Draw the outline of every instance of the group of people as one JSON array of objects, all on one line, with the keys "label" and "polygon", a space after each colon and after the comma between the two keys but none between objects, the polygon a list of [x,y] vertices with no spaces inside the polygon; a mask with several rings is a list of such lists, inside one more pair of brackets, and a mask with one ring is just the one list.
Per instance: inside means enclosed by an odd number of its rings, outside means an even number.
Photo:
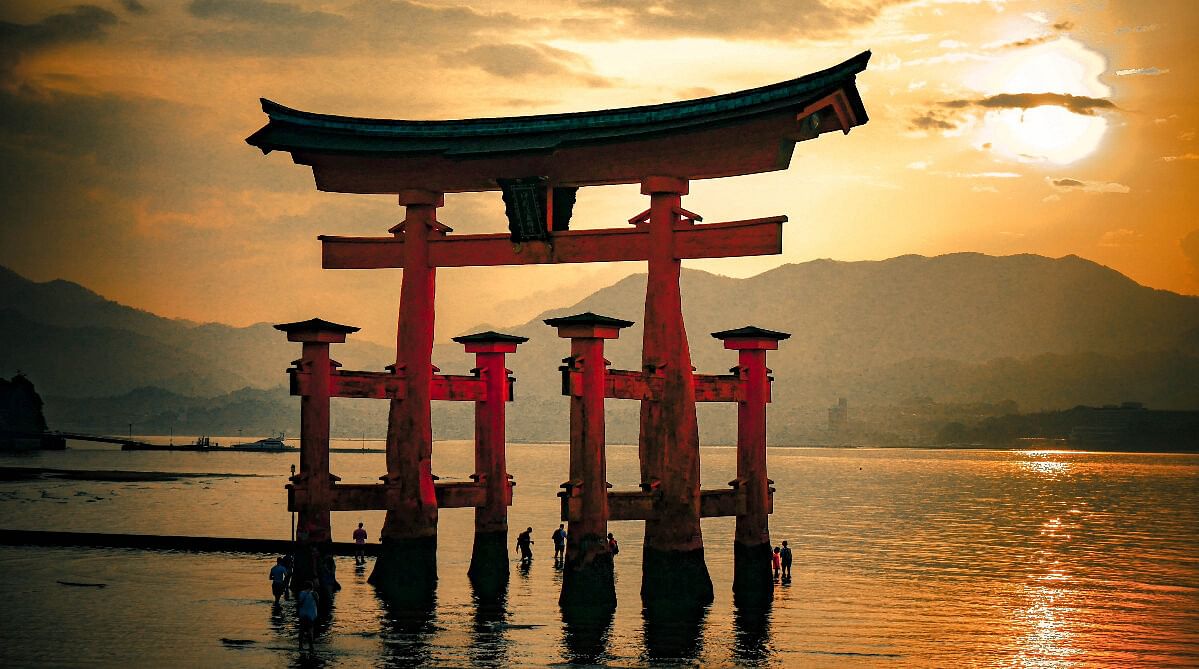
[{"label": "group of people", "polygon": [[781,580],[788,583],[791,579],[791,571],[793,559],[792,550],[789,546],[787,541],[783,540],[780,548],[775,546],[772,551],[771,556],[774,580],[777,582]]},{"label": "group of people", "polygon": [[[533,558],[532,545],[535,543],[532,538],[532,528],[528,527],[517,536],[516,547],[520,553],[520,563],[525,564],[531,563]],[[567,532],[563,523],[550,535],[554,546],[554,558],[555,566],[560,566],[565,558],[567,539]],[[612,533],[608,533],[606,539],[607,546],[613,557],[619,553],[619,544]]]},{"label": "group of people", "polygon": [[[310,546],[306,552],[302,552],[302,562],[298,566],[294,555],[279,556],[269,573],[275,606],[280,603],[280,599],[289,600],[294,589],[296,597],[296,612],[298,620],[299,646],[302,651],[306,641],[310,650],[315,652],[315,630],[322,604],[331,603],[333,594],[342,588],[336,577],[336,562],[331,554],[322,554],[316,546]],[[362,546],[365,542],[365,531],[360,523],[354,534],[356,541],[361,531],[362,541],[357,542],[360,547],[356,556],[356,564],[363,564],[365,560]]]}]

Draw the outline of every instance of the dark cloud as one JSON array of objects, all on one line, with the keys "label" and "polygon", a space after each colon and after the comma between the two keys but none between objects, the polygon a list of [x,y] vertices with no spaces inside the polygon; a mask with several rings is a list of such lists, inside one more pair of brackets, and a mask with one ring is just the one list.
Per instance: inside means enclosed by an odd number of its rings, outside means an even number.
[{"label": "dark cloud", "polygon": [[940,102],[942,106],[956,109],[974,107],[997,109],[1026,109],[1043,106],[1059,106],[1079,115],[1093,115],[1100,110],[1118,110],[1117,106],[1107,99],[1056,93],[1005,93],[978,99],[963,99]]},{"label": "dark cloud", "polygon": [[910,120],[909,125],[909,129],[924,130],[948,130],[956,128],[957,124],[951,120],[948,116],[936,110],[930,110]]},{"label": "dark cloud", "polygon": [[[800,38],[823,38],[841,34],[852,28],[872,23],[887,5],[900,4],[901,0],[868,0],[864,2],[847,3],[827,0],[742,0],[738,2],[723,0],[662,0],[655,2],[640,0],[583,0],[579,5],[585,8],[597,8],[614,12],[604,35],[612,34],[665,37],[684,36],[717,36],[725,39],[750,38],[761,40],[776,40]],[[600,26],[585,20],[578,24],[590,34]]]},{"label": "dark cloud", "polygon": [[140,15],[148,13],[148,8],[137,0],[121,0],[121,4],[126,11],[132,14],[136,14]]},{"label": "dark cloud", "polygon": [[1061,31],[1067,31],[1073,29],[1075,24],[1069,20],[1055,23],[1052,26],[1054,30]]},{"label": "dark cloud", "polygon": [[103,39],[107,35],[108,29],[117,23],[117,17],[107,9],[91,5],[80,5],[47,17],[34,24],[22,24],[0,21],[0,81],[9,79],[13,70],[25,55],[59,45]]},{"label": "dark cloud", "polygon": [[1084,183],[1078,180],[1070,178],[1063,178],[1059,179],[1053,179],[1052,184],[1058,187],[1067,188],[1071,187],[1078,188],[1086,187]]},{"label": "dark cloud", "polygon": [[1058,35],[1049,34],[1031,37],[1003,44],[999,48],[1021,48],[1036,45],[1057,39]]},{"label": "dark cloud", "polygon": [[280,28],[328,28],[339,24],[345,20],[337,15],[320,11],[307,11],[294,4],[261,0],[193,0],[188,7],[189,13],[198,18],[205,19],[228,21],[259,26],[265,25]]},{"label": "dark cloud", "polygon": [[441,58],[443,64],[449,66],[469,66],[476,67],[496,76],[513,79],[521,79],[531,76],[567,76],[579,78],[592,86],[607,86],[608,82],[590,71],[590,64],[587,59],[575,53],[542,45],[500,44],[484,44],[463,51],[446,54]]}]

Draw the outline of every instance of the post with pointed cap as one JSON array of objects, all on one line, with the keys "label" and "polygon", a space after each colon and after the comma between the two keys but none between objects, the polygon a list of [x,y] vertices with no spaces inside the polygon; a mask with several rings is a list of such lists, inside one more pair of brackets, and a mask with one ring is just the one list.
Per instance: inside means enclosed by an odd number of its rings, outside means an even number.
[{"label": "post with pointed cap", "polygon": [[437,577],[436,564],[438,508],[431,466],[432,444],[431,411],[432,355],[434,328],[435,271],[429,260],[429,236],[443,234],[449,229],[436,222],[436,209],[444,204],[441,193],[419,190],[401,190],[398,202],[406,208],[404,221],[390,231],[403,238],[404,262],[397,339],[396,372],[404,374],[406,398],[390,402],[386,449],[387,474],[383,479],[387,488],[387,511],[381,535],[382,547],[369,580],[392,603],[401,606],[426,606],[433,601]]},{"label": "post with pointed cap", "polygon": [[643,339],[643,365],[646,371],[663,377],[661,397],[642,401],[639,444],[643,486],[660,491],[655,500],[654,517],[646,521],[641,594],[647,611],[673,617],[680,612],[692,618],[713,601],[712,582],[705,562],[701,528],[699,440],[691,357],[682,314],[680,284],[681,265],[675,246],[675,232],[682,222],[681,197],[689,192],[687,179],[655,175],[642,180],[641,193],[650,196],[648,270]]},{"label": "post with pointed cap", "polygon": [[713,337],[722,340],[726,349],[739,351],[739,364],[734,370],[740,380],[740,396],[738,402],[737,478],[733,483],[745,495],[745,513],[737,516],[734,549],[734,599],[739,606],[767,606],[772,600],[771,546],[769,533],[770,488],[767,470],[766,445],[766,406],[770,398],[770,371],[766,366],[766,350],[777,350],[779,341],[789,338],[791,334],[747,326],[741,328],[713,333]]},{"label": "post with pointed cap", "polygon": [[[559,337],[571,339],[571,356],[565,360],[563,389],[570,397],[570,478],[562,487],[569,522],[562,590],[559,601],[564,610],[590,609],[612,611],[616,605],[612,556],[606,540],[608,515],[608,490],[606,471],[604,405],[607,362],[603,356],[604,340],[617,338],[621,329],[631,326],[632,322],[587,312],[582,314],[544,320],[547,325],[557,328]],[[573,388],[570,380],[571,372],[578,372],[581,379],[579,387]]]},{"label": "post with pointed cap", "polygon": [[[330,526],[330,500],[331,484],[338,479],[330,474],[329,465],[331,361],[328,348],[331,343],[344,343],[348,334],[358,331],[357,327],[342,325],[314,318],[306,321],[274,325],[276,329],[286,333],[288,341],[302,343],[302,354],[293,371],[293,388],[299,386],[301,394],[300,470],[292,477],[289,487],[299,518],[298,542],[302,544],[319,544],[331,541]],[[298,374],[307,375],[307,384],[299,383]],[[300,578],[311,574],[297,573],[296,584],[305,582]],[[298,560],[297,571],[301,572],[307,561]]]},{"label": "post with pointed cap", "polygon": [[512,498],[512,484],[506,469],[506,402],[511,400],[509,371],[506,367],[505,354],[515,353],[519,345],[529,340],[523,337],[489,331],[453,338],[455,342],[463,344],[467,353],[476,353],[476,372],[486,385],[486,398],[475,403],[475,480],[486,488],[486,503],[475,509],[475,528],[471,560],[468,574],[477,594],[484,599],[498,599],[505,593],[509,578],[507,508]]}]

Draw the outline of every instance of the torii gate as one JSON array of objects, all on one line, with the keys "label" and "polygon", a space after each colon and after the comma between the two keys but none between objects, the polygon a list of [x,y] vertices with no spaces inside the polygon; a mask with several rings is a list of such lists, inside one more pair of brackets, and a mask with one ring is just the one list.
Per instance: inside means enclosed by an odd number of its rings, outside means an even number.
[{"label": "torii gate", "polygon": [[[263,99],[269,122],[246,141],[264,151],[288,151],[296,163],[310,165],[320,191],[396,194],[405,210],[404,222],[390,229],[391,237],[323,237],[323,267],[330,269],[403,268],[395,372],[403,371],[403,392],[393,396],[389,417],[387,451],[389,497],[382,551],[370,580],[386,593],[400,595],[435,582],[437,502],[431,469],[432,438],[430,416],[436,268],[582,262],[647,261],[648,272],[642,364],[663,380],[660,397],[642,402],[640,449],[643,485],[661,490],[645,531],[645,573],[670,573],[670,580],[645,579],[641,590],[644,601],[704,605],[712,600],[711,581],[704,561],[700,525],[698,436],[691,360],[682,316],[679,280],[682,259],[780,254],[783,216],[708,224],[681,206],[689,181],[786,169],[795,144],[834,130],[846,132],[868,120],[854,81],[871,56],[866,52],[827,70],[765,87],[684,102],[585,113],[448,121],[406,121],[338,117],[294,110]],[[629,219],[632,229],[567,230],[577,187],[638,182],[649,199],[649,209]],[[511,233],[455,235],[435,218],[445,193],[496,190],[503,190]]]}]

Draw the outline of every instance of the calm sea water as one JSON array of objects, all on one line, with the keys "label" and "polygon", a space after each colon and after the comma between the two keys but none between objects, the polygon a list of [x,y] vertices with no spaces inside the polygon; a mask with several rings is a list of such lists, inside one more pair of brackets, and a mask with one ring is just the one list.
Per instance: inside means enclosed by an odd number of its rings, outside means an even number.
[{"label": "calm sea water", "polygon": [[[770,476],[777,482],[771,537],[795,547],[795,579],[777,590],[768,616],[741,615],[731,603],[733,519],[703,521],[707,560],[718,596],[703,620],[664,631],[646,625],[639,602],[641,522],[611,523],[623,549],[617,559],[619,607],[605,636],[591,647],[565,629],[556,601],[562,578],[552,565],[549,535],[559,522],[556,492],[568,469],[564,445],[511,445],[508,462],[517,482],[510,527],[534,527],[536,560],[526,572],[514,567],[506,604],[498,609],[477,606],[467,579],[472,523],[471,510],[443,510],[440,524],[438,605],[429,615],[402,616],[387,612],[350,558],[338,561],[341,591],[312,658],[295,651],[295,612],[290,602],[273,607],[267,577],[274,556],[79,549],[0,547],[0,666],[19,666],[548,666],[583,660],[615,666],[661,664],[844,667],[1199,667],[1199,455],[832,449],[769,449]],[[212,476],[168,482],[0,481],[0,528],[287,538],[291,530],[282,486],[298,454],[143,452],[81,449],[0,458],[2,466],[257,474],[253,477]],[[375,482],[385,467],[382,453],[334,453],[331,468],[347,482]],[[441,441],[435,448],[435,472],[445,480],[466,479],[473,467],[470,443]],[[723,487],[735,474],[735,451],[730,448],[703,448],[704,486]],[[619,488],[637,483],[636,447],[609,446],[610,481]],[[334,515],[334,533],[343,542],[360,520],[376,539],[383,512],[348,512]],[[64,586],[59,580],[107,583],[103,589]]]}]

